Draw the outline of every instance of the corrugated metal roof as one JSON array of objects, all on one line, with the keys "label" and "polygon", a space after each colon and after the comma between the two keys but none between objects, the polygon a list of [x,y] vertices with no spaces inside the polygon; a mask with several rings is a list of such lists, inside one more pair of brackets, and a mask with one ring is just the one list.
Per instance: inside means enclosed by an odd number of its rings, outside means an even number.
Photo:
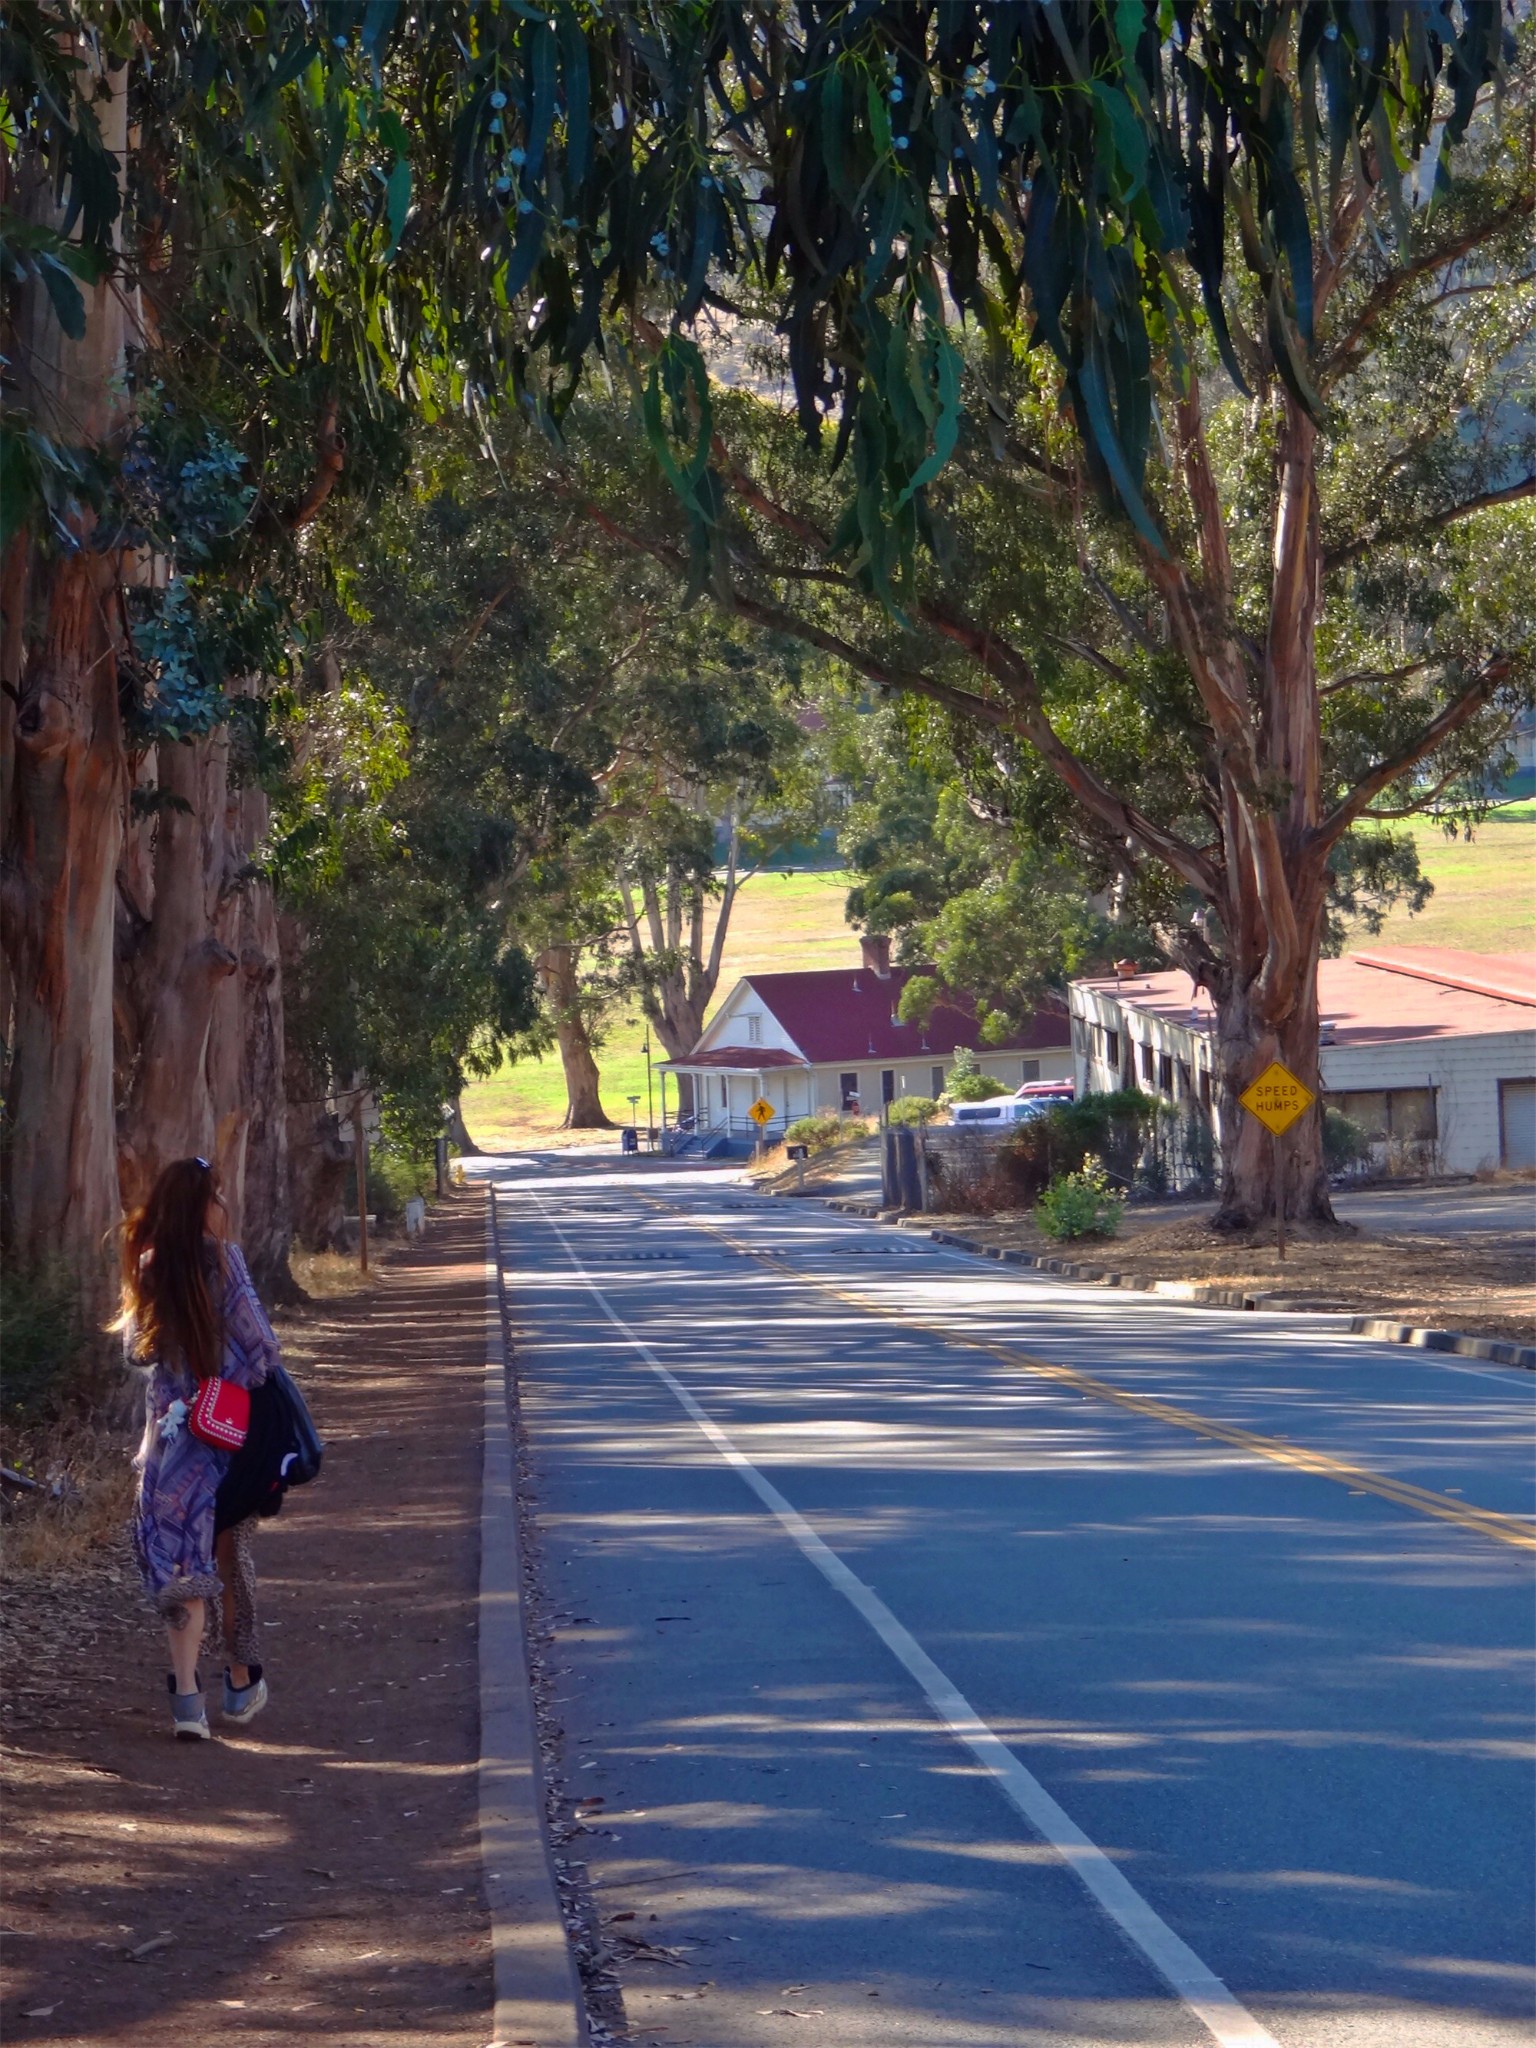
[{"label": "corrugated metal roof", "polygon": [[[1361,1045],[1437,1037],[1489,1035],[1533,1029],[1531,1006],[1536,1003],[1536,953],[1477,955],[1456,949],[1400,948],[1321,960],[1318,973],[1318,1009],[1334,1046]],[[1117,1000],[1122,1006],[1203,1031],[1211,1030],[1215,1016],[1209,993],[1196,990],[1190,976],[1180,969],[1120,978],[1087,979],[1080,985]]]}]

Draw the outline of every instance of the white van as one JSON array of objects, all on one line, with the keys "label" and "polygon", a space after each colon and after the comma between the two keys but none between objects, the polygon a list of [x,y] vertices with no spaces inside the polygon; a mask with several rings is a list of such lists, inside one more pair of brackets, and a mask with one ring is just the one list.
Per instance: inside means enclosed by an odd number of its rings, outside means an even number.
[{"label": "white van", "polygon": [[1072,1082],[1028,1082],[1013,1095],[996,1096],[982,1101],[954,1104],[951,1113],[952,1122],[958,1126],[1000,1126],[1024,1123],[1043,1115],[1056,1103],[1070,1102],[1075,1098]]}]

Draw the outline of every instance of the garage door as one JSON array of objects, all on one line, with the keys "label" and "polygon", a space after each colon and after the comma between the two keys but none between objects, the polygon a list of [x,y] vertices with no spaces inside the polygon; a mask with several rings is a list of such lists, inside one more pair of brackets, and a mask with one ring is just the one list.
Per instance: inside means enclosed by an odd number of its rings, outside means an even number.
[{"label": "garage door", "polygon": [[1501,1164],[1507,1168],[1536,1168],[1536,1079],[1500,1080]]}]

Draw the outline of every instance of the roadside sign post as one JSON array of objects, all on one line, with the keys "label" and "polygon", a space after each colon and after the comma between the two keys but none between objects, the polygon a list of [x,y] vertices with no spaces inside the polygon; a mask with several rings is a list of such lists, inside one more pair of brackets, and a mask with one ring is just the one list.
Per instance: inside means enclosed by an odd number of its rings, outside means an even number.
[{"label": "roadside sign post", "polygon": [[1316,1093],[1278,1061],[1273,1061],[1239,1097],[1240,1105],[1271,1132],[1272,1173],[1277,1213],[1277,1257],[1283,1262],[1286,1255],[1285,1213],[1285,1172],[1286,1156],[1281,1144],[1282,1135],[1315,1103]]},{"label": "roadside sign post", "polygon": [[749,1107],[748,1114],[757,1127],[756,1151],[761,1152],[766,1127],[773,1119],[777,1113],[773,1105],[761,1096]]}]

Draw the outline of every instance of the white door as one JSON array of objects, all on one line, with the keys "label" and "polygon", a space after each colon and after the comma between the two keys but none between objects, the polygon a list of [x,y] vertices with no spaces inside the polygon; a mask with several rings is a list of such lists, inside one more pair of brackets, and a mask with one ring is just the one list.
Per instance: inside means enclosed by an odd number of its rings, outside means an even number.
[{"label": "white door", "polygon": [[1511,1169],[1536,1167],[1536,1078],[1499,1081],[1500,1119],[1500,1159],[1503,1166]]}]

